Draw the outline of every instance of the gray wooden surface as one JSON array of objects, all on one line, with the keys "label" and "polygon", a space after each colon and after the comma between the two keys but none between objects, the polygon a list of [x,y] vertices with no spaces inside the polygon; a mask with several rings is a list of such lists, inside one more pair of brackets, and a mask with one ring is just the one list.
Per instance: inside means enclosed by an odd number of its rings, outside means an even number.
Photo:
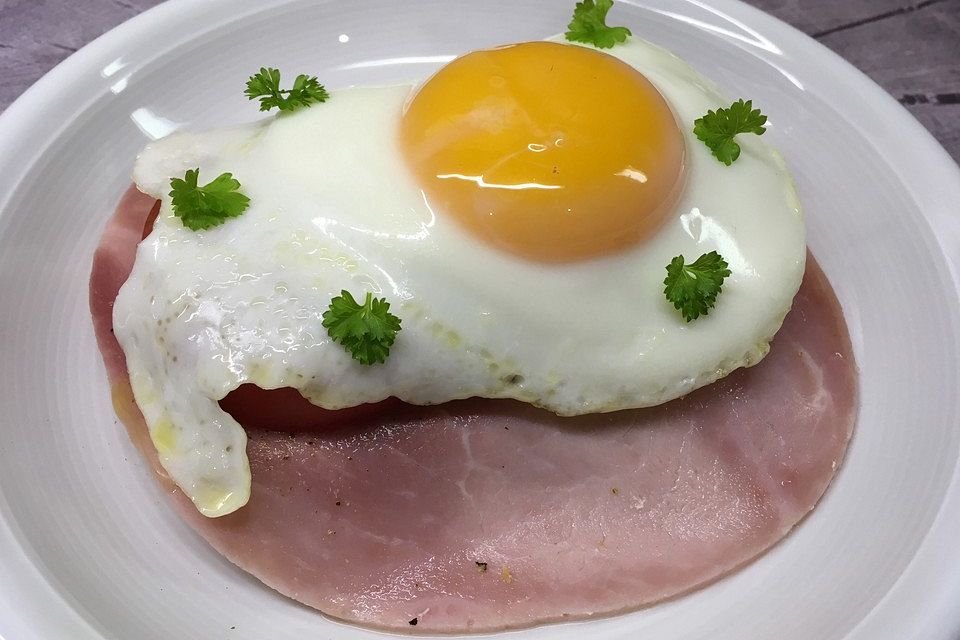
[{"label": "gray wooden surface", "polygon": [[[747,0],[752,4],[798,27],[837,52],[868,74],[902,103],[935,135],[956,160],[960,161],[960,0]],[[105,31],[155,4],[161,0],[0,0],[0,111],[50,68],[74,51]]]}]

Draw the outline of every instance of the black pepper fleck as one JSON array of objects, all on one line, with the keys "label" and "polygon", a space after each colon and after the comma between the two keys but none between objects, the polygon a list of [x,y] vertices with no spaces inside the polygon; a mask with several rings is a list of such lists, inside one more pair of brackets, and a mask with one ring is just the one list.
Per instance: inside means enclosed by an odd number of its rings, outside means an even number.
[{"label": "black pepper fleck", "polygon": [[477,567],[479,573],[485,573],[487,570],[488,566],[489,565],[485,562],[476,561],[475,563]]},{"label": "black pepper fleck", "polygon": [[418,623],[418,618],[414,617],[414,618],[410,620],[408,624],[412,626],[416,626]]}]

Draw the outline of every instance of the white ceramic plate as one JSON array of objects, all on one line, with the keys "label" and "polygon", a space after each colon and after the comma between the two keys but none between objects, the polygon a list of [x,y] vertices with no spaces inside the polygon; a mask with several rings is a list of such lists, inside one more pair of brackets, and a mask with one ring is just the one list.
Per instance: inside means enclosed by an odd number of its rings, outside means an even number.
[{"label": "white ceramic plate", "polygon": [[[574,0],[424,0],[420,1],[176,0],[149,11],[89,45],[42,79],[0,118],[0,479],[0,640],[368,638],[382,635],[333,622],[270,591],[222,559],[174,516],[113,414],[86,304],[89,262],[101,228],[127,184],[133,158],[143,143],[183,126],[200,128],[257,118],[256,106],[242,97],[244,79],[261,64],[318,74],[328,87],[421,78],[450,56],[477,47],[543,37],[564,30]],[[771,117],[770,141],[782,150],[795,173],[808,214],[811,246],[841,297],[861,369],[862,410],[848,459],[822,504],[792,536],[746,569],[699,592],[634,614],[518,632],[517,638],[617,638],[741,640],[920,639],[955,640],[960,632],[960,493],[955,479],[960,443],[957,370],[960,328],[956,267],[960,256],[960,172],[934,140],[886,94],[838,57],[786,25],[733,0],[622,0],[614,11],[638,35],[668,47],[721,84],[731,97],[752,97]]]}]

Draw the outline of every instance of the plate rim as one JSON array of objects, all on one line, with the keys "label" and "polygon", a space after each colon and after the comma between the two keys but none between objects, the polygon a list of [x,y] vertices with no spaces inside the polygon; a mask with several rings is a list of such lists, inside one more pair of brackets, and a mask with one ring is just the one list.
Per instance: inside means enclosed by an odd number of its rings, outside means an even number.
[{"label": "plate rim", "polygon": [[[739,0],[620,0],[637,8],[659,11],[650,5],[666,4],[704,9],[757,34],[766,34],[784,53],[798,54],[830,71],[833,79],[825,84],[833,98],[852,97],[871,108],[861,111],[865,117],[859,124],[859,131],[892,170],[928,222],[947,232],[936,235],[936,243],[943,255],[955,293],[960,292],[960,226],[950,219],[951,203],[960,202],[960,167],[927,129],[908,110],[858,68],[820,42],[779,19]],[[166,0],[107,31],[49,70],[0,114],[0,220],[1,233],[11,217],[6,208],[15,189],[34,168],[38,157],[96,100],[100,98],[111,81],[102,71],[111,60],[121,60],[132,43],[149,39],[151,33],[184,24],[184,37],[191,40],[204,32],[202,16],[225,15],[216,8],[229,6],[231,19],[207,21],[209,28],[302,0]],[[952,541],[960,527],[960,464],[958,460],[933,523],[900,577],[869,613],[849,633],[847,638],[875,638],[878,630],[888,633],[894,620],[914,637],[953,640],[960,631],[960,571],[949,577],[941,568],[948,557],[953,566],[960,567],[960,551]],[[4,518],[0,522],[0,555],[18,554],[17,560],[25,560],[20,543]],[[0,582],[0,611],[6,611],[4,622],[16,623],[15,609],[6,604],[17,600]],[[31,566],[33,574],[27,579],[40,578],[48,595],[67,605],[63,595]],[[68,617],[82,625],[84,632],[93,632],[95,627],[71,606]],[[884,142],[898,149],[898,156],[883,155],[872,141],[882,138]],[[753,53],[774,67],[777,52]],[[29,134],[39,129],[46,132],[41,146]],[[77,100],[57,103],[56,96],[72,93]],[[924,586],[928,597],[918,599],[915,594]],[[59,128],[49,128],[50,120],[63,122]],[[136,64],[145,64],[150,59],[136,59]],[[960,393],[956,395],[953,402],[960,405]],[[98,75],[103,82],[89,82]],[[0,490],[0,505],[6,503]]]}]

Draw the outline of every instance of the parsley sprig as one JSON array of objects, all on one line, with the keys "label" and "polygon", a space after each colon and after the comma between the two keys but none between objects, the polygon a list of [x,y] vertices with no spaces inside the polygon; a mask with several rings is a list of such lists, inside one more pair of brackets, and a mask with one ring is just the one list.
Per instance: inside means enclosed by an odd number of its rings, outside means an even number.
[{"label": "parsley sprig", "polygon": [[676,256],[666,268],[667,276],[664,281],[666,297],[683,316],[688,323],[702,315],[708,315],[710,309],[714,307],[724,279],[731,275],[727,262],[715,251],[701,255],[693,264],[686,264],[683,255]]},{"label": "parsley sprig", "polygon": [[291,89],[280,89],[281,75],[279,69],[262,67],[259,72],[248,79],[246,86],[245,95],[251,100],[260,99],[260,111],[268,111],[275,107],[282,111],[292,111],[312,104],[325,102],[329,97],[328,93],[315,77],[304,75],[297,76]]},{"label": "parsley sprig", "polygon": [[228,218],[240,216],[249,206],[249,197],[238,191],[242,185],[229,173],[223,173],[205,186],[198,186],[199,169],[186,170],[184,178],[174,178],[170,180],[172,204],[174,215],[182,221],[183,225],[195,231],[206,229],[222,224]]},{"label": "parsley sprig", "polygon": [[322,325],[327,329],[330,336],[334,341],[344,346],[354,359],[365,365],[370,365],[384,362],[401,328],[401,320],[389,312],[390,305],[384,298],[374,298],[372,293],[368,292],[363,305],[359,304],[348,291],[342,290],[341,295],[333,298],[328,309],[323,315]]},{"label": "parsley sprig", "polygon": [[591,44],[599,48],[612,48],[615,44],[624,42],[628,36],[632,35],[629,29],[621,26],[609,28],[606,24],[606,17],[613,4],[613,0],[584,0],[576,4],[573,16],[565,36],[567,40]]},{"label": "parsley sprig", "polygon": [[745,101],[741,98],[727,109],[721,108],[716,111],[711,110],[704,116],[694,122],[694,135],[706,144],[716,158],[728,166],[738,159],[741,149],[735,140],[735,136],[742,133],[752,133],[763,136],[765,130],[764,125],[767,121],[767,116],[763,115],[759,109],[753,109],[751,100]]}]

